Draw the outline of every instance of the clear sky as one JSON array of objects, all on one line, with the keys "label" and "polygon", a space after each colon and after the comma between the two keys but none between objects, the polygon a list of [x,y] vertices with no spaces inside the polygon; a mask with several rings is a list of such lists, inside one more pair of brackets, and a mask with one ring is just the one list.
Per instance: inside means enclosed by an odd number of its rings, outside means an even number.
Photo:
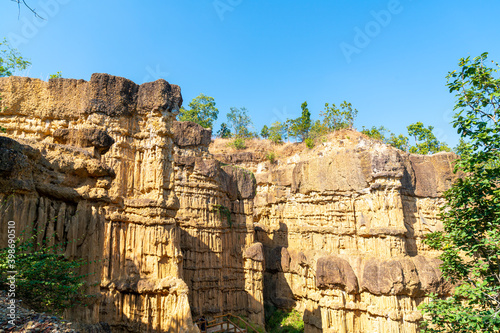
[{"label": "clear sky", "polygon": [[456,68],[459,58],[489,52],[492,60],[500,61],[500,2],[495,0],[455,1],[382,0],[360,1],[336,0],[301,1],[219,0],[106,1],[48,0],[27,0],[46,20],[39,20],[22,7],[20,13],[15,2],[4,0],[0,2],[0,37],[7,37],[18,50],[33,63],[29,71],[20,74],[44,79],[60,70],[64,77],[89,80],[92,73],[102,72],[125,77],[139,83],[163,78],[181,87],[185,106],[200,93],[214,97],[220,112],[214,131],[219,129],[230,107],[247,107],[257,131],[275,121],[300,116],[300,104],[306,100],[315,119],[326,102],[338,104],[347,99],[359,112],[355,124],[356,129],[383,125],[397,134],[406,133],[406,126],[417,121],[434,126],[437,138],[454,146],[459,138],[450,124],[454,101],[446,86],[446,73]]}]

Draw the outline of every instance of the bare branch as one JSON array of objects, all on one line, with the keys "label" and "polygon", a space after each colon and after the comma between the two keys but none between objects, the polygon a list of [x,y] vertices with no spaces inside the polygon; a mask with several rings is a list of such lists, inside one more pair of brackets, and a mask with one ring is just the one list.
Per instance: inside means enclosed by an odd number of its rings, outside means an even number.
[{"label": "bare branch", "polygon": [[25,0],[10,0],[18,4],[19,14],[18,12],[18,17],[19,19],[21,9],[21,5],[23,5],[31,11],[34,15],[34,16],[43,20],[45,20],[45,18],[44,18],[37,13],[36,10],[31,7],[27,4]]}]

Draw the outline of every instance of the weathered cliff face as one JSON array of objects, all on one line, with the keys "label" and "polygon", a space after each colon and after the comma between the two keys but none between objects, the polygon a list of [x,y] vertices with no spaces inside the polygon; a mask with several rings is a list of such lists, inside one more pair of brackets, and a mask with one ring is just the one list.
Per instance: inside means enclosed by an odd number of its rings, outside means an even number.
[{"label": "weathered cliff face", "polygon": [[[93,306],[68,313],[74,318],[89,322],[106,321],[117,332],[197,332],[191,316],[210,316],[230,312],[247,315],[252,322],[264,323],[264,301],[283,308],[296,308],[303,313],[307,332],[415,332],[421,317],[417,307],[430,291],[446,295],[450,288],[441,279],[435,254],[422,244],[423,234],[443,228],[438,213],[442,203],[441,194],[455,179],[452,170],[453,155],[444,153],[431,156],[409,155],[350,131],[309,151],[289,144],[274,164],[264,160],[266,151],[276,148],[262,146],[252,152],[209,152],[210,132],[195,124],[174,122],[174,115],[182,101],[179,88],[161,80],[139,86],[128,80],[103,74],[94,74],[90,81],[57,79],[48,82],[26,78],[0,78],[2,105],[8,109],[0,114],[0,125],[8,130],[0,138],[0,227],[5,228],[7,221],[15,221],[18,234],[23,230],[40,231],[39,238],[70,242],[65,250],[67,256],[89,259],[83,273],[91,273],[89,292],[98,295]],[[0,231],[0,246],[6,246],[7,234]]]},{"label": "weathered cliff face", "polygon": [[[81,80],[55,79],[45,82],[36,79],[13,77],[0,79],[0,92],[4,109],[0,118],[0,125],[8,130],[0,139],[0,199],[3,204],[0,214],[1,228],[6,228],[7,221],[14,220],[18,234],[23,230],[38,230],[40,239],[48,239],[55,234],[58,241],[71,241],[66,249],[66,256],[88,259],[92,264],[85,266],[85,273],[91,273],[89,281],[98,283],[88,291],[98,295],[95,304],[86,309],[78,309],[71,313],[71,317],[91,322],[106,321],[115,331],[156,332],[197,332],[192,322],[188,298],[188,288],[182,280],[182,255],[180,247],[181,233],[174,218],[179,208],[179,202],[174,194],[173,148],[171,127],[175,112],[182,102],[179,88],[161,80],[139,86],[128,80],[103,74],[94,74],[89,82]],[[6,246],[6,232],[0,232],[0,246]]]},{"label": "weathered cliff face", "polygon": [[245,152],[231,155],[231,159],[255,171],[258,186],[254,204],[255,239],[264,245],[265,259],[264,300],[281,308],[295,308],[303,313],[307,332],[416,332],[421,315],[416,306],[426,300],[425,295],[432,292],[444,295],[449,292],[449,287],[441,280],[437,256],[422,244],[423,234],[443,228],[439,216],[439,207],[442,203],[441,194],[455,179],[452,169],[453,154],[442,153],[431,156],[410,155],[369,139],[355,132],[349,132],[344,136],[324,143],[312,150],[281,157],[274,163],[260,161],[256,153],[251,160]]},{"label": "weathered cliff face", "polygon": [[256,188],[255,178],[249,171],[229,165],[223,166],[208,153],[208,148],[211,138],[211,132],[196,124],[185,122],[174,122],[175,192],[181,204],[177,216],[181,229],[181,246],[184,258],[184,280],[190,289],[189,298],[194,316],[212,316],[228,313],[243,314],[255,323],[264,324],[263,289],[263,253],[261,244],[254,244],[253,211],[253,200]]}]

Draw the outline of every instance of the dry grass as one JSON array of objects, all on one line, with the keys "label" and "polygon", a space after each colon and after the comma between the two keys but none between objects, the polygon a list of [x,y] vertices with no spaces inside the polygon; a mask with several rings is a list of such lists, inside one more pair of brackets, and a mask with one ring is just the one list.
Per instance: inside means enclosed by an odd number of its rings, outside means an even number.
[{"label": "dry grass", "polygon": [[[298,154],[311,151],[303,142],[285,142],[281,144],[275,144],[269,140],[263,139],[249,139],[245,141],[246,149],[237,149],[230,145],[233,139],[219,139],[219,138],[212,141],[209,148],[210,152],[215,155],[227,155],[251,152],[254,156],[255,162],[266,160],[266,155],[273,151],[277,159],[286,158]],[[324,137],[317,139],[315,143],[315,147],[321,146],[322,142],[330,142],[344,147],[350,145],[355,146],[361,139],[368,140],[374,140],[355,130],[344,129],[333,132]]]}]

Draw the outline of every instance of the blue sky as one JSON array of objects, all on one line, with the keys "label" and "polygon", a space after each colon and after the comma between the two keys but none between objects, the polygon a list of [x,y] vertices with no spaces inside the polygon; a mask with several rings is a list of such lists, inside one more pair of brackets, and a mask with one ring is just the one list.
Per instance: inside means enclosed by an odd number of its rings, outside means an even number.
[{"label": "blue sky", "polygon": [[453,112],[454,98],[448,91],[445,77],[448,71],[456,69],[459,58],[489,52],[492,60],[500,61],[500,46],[498,35],[500,31],[500,2],[492,0],[419,1],[415,0],[365,1],[278,1],[240,0],[126,1],[27,0],[46,20],[41,22],[22,7],[20,14],[15,2],[0,1],[0,38],[4,37],[34,64],[24,75],[45,79],[60,70],[64,77],[88,80],[93,72],[103,72],[128,78],[139,84],[161,78],[181,87],[185,106],[200,93],[214,97],[220,112],[215,131],[224,120],[230,107],[247,107],[258,132],[266,124],[299,116],[301,103],[307,101],[314,118],[318,118],[326,102],[338,104],[347,99],[359,112],[355,124],[357,128],[383,125],[394,132],[407,134],[406,126],[417,121],[434,126],[438,138],[454,146],[459,139],[450,123]]}]

